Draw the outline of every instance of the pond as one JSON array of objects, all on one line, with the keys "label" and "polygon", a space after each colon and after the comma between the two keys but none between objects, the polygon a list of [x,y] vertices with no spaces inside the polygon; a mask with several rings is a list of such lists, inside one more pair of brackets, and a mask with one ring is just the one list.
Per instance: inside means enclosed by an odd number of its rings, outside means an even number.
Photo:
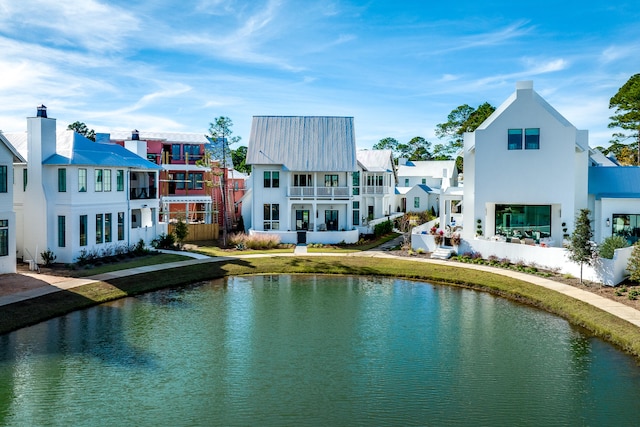
[{"label": "pond", "polygon": [[356,277],[274,275],[230,278],[177,289],[159,291],[98,306],[0,336],[0,426],[43,425],[76,426],[319,425],[634,425],[640,408],[640,370],[634,359],[550,314],[477,291],[395,279]]}]

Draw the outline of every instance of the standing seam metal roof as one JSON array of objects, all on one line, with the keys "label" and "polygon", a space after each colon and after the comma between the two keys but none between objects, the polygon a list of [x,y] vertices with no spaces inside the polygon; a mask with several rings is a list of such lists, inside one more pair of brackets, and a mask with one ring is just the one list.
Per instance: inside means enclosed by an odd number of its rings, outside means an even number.
[{"label": "standing seam metal roof", "polygon": [[305,116],[254,116],[250,136],[246,164],[282,165],[286,170],[299,171],[323,171],[336,172],[357,170],[356,148],[353,121],[353,117]]}]

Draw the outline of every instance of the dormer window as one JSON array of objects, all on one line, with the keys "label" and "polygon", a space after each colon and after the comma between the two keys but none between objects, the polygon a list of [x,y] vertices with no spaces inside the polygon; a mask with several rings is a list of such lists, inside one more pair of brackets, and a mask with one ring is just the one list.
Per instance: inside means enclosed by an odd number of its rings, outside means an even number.
[{"label": "dormer window", "polygon": [[[524,149],[531,150],[536,150],[540,148],[540,128],[525,128],[523,134],[523,129],[508,129],[508,150],[519,150],[523,149],[523,141],[524,143]],[[522,139],[524,134],[524,140]]]}]

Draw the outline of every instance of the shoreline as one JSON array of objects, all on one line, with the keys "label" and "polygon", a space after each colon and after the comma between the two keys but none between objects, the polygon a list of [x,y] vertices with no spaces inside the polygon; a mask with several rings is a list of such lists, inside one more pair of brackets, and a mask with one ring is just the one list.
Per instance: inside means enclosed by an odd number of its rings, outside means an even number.
[{"label": "shoreline", "polygon": [[152,265],[87,277],[79,286],[52,291],[45,294],[2,306],[3,315],[0,321],[0,334],[5,334],[33,324],[77,310],[121,298],[164,288],[177,287],[228,276],[259,274],[324,274],[384,276],[418,280],[440,285],[459,286],[486,292],[543,309],[559,316],[616,346],[640,360],[640,311],[617,302],[565,284],[519,272],[491,267],[427,259],[409,259],[380,252],[372,251],[347,254],[307,254],[302,256],[293,254],[262,254],[187,260],[174,263]]}]

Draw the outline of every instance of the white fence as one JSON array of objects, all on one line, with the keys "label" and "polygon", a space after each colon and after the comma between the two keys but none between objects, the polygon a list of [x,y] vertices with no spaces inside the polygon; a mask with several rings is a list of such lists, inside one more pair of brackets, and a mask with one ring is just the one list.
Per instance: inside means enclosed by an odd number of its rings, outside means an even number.
[{"label": "white fence", "polygon": [[[493,241],[481,239],[475,239],[471,241],[463,240],[458,249],[458,253],[477,252],[485,259],[494,256],[500,259],[507,259],[512,263],[522,262],[527,265],[535,265],[539,268],[558,271],[563,274],[569,274],[575,277],[580,277],[580,265],[569,260],[567,250],[563,248],[537,246]],[[613,259],[598,259],[594,266],[583,265],[582,279],[610,286],[617,285],[625,279],[628,274],[626,267],[632,251],[632,247],[615,250]],[[436,247],[433,235],[417,233],[412,235],[412,249],[417,250],[421,248],[427,252],[433,252]]]}]

